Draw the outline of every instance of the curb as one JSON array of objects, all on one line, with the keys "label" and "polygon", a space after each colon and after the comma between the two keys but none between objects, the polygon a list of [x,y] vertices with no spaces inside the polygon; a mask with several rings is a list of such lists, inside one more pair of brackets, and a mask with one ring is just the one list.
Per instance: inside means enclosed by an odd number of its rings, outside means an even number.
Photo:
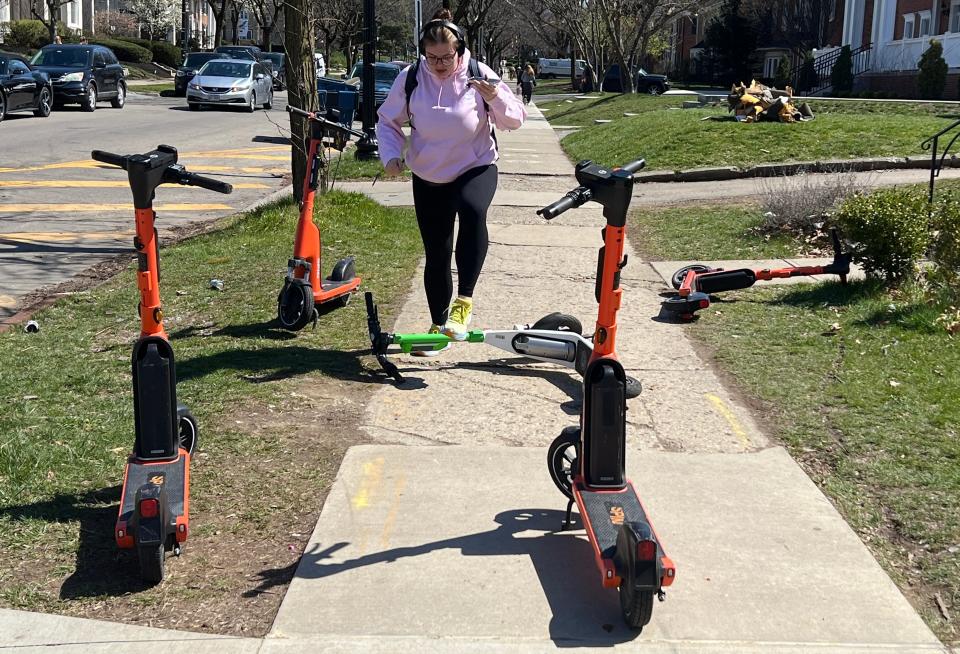
[{"label": "curb", "polygon": [[[930,157],[923,155],[913,155],[905,157],[884,157],[849,160],[827,160],[821,161],[761,164],[744,169],[733,167],[706,167],[675,171],[654,171],[635,173],[634,180],[640,183],[693,182],[721,181],[761,177],[786,176],[808,173],[863,172],[869,171],[905,169],[931,169]],[[941,163],[945,167],[960,167],[960,159],[952,154]]]}]

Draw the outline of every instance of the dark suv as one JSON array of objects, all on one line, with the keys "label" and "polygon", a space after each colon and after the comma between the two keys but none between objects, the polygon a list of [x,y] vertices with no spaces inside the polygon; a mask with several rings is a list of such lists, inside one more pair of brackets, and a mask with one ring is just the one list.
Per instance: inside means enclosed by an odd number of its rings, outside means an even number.
[{"label": "dark suv", "polygon": [[[639,93],[648,93],[652,95],[659,95],[670,89],[670,85],[669,81],[665,75],[654,74],[650,74],[640,67],[635,82],[635,90]],[[622,93],[623,91],[620,76],[619,64],[612,64],[607,70],[602,81],[601,90],[605,92],[613,92]]]},{"label": "dark suv", "polygon": [[215,52],[228,55],[233,58],[246,59],[250,59],[258,61],[262,59],[262,52],[259,47],[253,46],[220,46],[215,49]]},{"label": "dark suv", "polygon": [[121,108],[125,105],[126,89],[124,70],[111,49],[97,45],[68,45],[52,44],[42,48],[31,60],[33,68],[47,73],[53,84],[55,106],[70,103],[79,103],[84,111],[94,111],[98,101],[109,100],[114,108]]}]

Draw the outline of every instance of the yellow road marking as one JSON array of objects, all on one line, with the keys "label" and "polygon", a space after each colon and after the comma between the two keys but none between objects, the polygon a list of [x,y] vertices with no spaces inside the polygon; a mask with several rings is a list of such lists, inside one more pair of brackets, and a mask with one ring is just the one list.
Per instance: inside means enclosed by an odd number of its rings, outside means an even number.
[{"label": "yellow road marking", "polygon": [[[0,187],[17,188],[54,188],[58,187],[71,188],[125,188],[129,186],[128,181],[120,181],[66,180],[56,181],[50,180],[0,180]],[[233,183],[233,187],[237,189],[260,189],[269,188],[267,184],[257,183]],[[199,189],[199,187],[190,186],[191,189]]]},{"label": "yellow road marking", "polygon": [[[52,212],[95,212],[118,211],[131,211],[134,205],[125,203],[117,203],[115,204],[0,204],[0,213],[7,213]],[[220,204],[200,204],[183,203],[179,204],[172,204],[158,205],[154,207],[156,212],[187,211],[234,210],[230,205]]]},{"label": "yellow road marking", "polygon": [[399,511],[400,499],[406,484],[406,480],[405,476],[401,476],[396,481],[394,491],[394,496],[389,514],[385,522],[381,536],[381,545],[384,550],[388,547],[390,537]]},{"label": "yellow road marking", "polygon": [[715,409],[726,419],[735,435],[741,440],[742,445],[746,448],[750,447],[751,443],[746,431],[733,413],[725,404],[721,398],[712,394],[708,393],[704,396],[713,404]]},{"label": "yellow road marking", "polygon": [[22,232],[0,233],[0,243],[7,241],[32,242],[64,242],[82,240],[114,240],[127,239],[136,232],[130,231],[121,232]]},{"label": "yellow road marking", "polygon": [[363,477],[361,481],[360,487],[352,499],[351,503],[354,509],[360,509],[367,508],[375,497],[382,479],[384,463],[383,456],[363,464]]},{"label": "yellow road marking", "polygon": [[[0,173],[17,173],[46,170],[65,169],[97,169],[120,170],[115,167],[93,161],[75,161],[34,167],[16,168],[0,168]],[[221,166],[197,164],[192,172],[231,172],[284,174],[290,172],[285,168],[243,167]]]},{"label": "yellow road marking", "polygon": [[208,157],[201,155],[183,155],[183,159],[209,158],[224,159],[249,159],[275,161],[290,161],[290,155],[272,155],[264,154],[260,155],[256,154],[225,154],[223,155],[219,155]]},{"label": "yellow road marking", "polygon": [[290,144],[286,145],[279,145],[243,148],[205,151],[195,151],[179,152],[180,156],[190,156],[194,157],[209,156],[217,156],[233,154],[240,154],[254,152],[289,152]]}]

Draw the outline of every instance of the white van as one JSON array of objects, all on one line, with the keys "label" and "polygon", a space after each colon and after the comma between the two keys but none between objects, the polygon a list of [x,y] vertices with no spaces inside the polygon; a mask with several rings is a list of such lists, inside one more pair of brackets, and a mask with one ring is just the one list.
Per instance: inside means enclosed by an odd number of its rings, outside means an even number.
[{"label": "white van", "polygon": [[[537,77],[541,79],[549,79],[555,77],[570,77],[570,58],[559,59],[539,58],[538,63]],[[578,77],[582,74],[586,64],[585,60],[578,60],[576,62],[576,70],[575,75]]]}]

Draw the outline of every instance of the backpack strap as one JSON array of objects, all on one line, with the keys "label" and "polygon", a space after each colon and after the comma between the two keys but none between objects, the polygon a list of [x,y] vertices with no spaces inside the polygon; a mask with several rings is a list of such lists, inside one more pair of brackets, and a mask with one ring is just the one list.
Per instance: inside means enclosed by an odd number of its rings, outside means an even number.
[{"label": "backpack strap", "polygon": [[[479,78],[487,82],[487,77],[480,71],[479,63],[475,58],[471,57],[468,62],[468,68],[469,76]],[[488,122],[490,126],[491,134],[496,149],[499,150],[498,144],[493,123],[489,119],[489,106],[487,102],[481,95],[483,106],[488,116]]]},{"label": "backpack strap", "polygon": [[410,99],[414,90],[418,84],[418,74],[421,60],[419,58],[408,71],[404,87],[406,102],[406,112],[412,129],[413,127],[412,118],[410,112]]}]

